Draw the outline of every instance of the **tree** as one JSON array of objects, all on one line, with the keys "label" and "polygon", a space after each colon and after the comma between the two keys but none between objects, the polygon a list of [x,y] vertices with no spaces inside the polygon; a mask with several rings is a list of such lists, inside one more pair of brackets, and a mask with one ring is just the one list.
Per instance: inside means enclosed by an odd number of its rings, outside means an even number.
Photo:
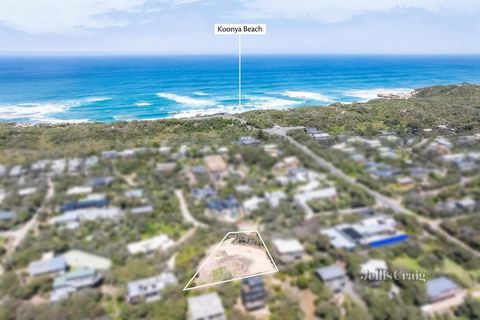
[{"label": "tree", "polygon": [[473,320],[480,320],[480,301],[474,299],[470,296],[468,296],[463,304],[458,307],[455,311],[455,315],[461,318],[463,318]]},{"label": "tree", "polygon": [[315,315],[322,319],[327,320],[333,320],[340,319],[340,311],[338,307],[334,304],[328,301],[321,301],[316,304],[315,313]]}]

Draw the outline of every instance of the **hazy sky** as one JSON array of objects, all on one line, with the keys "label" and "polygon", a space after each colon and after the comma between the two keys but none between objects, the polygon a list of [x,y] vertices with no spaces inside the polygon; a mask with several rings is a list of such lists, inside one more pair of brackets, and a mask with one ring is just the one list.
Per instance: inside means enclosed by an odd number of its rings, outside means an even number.
[{"label": "hazy sky", "polygon": [[214,36],[213,27],[214,23],[267,23],[267,36],[257,36],[244,39],[244,51],[248,53],[421,53],[480,53],[480,0],[0,0],[0,52],[99,52],[204,54],[209,53],[233,53],[237,50],[235,37]]}]

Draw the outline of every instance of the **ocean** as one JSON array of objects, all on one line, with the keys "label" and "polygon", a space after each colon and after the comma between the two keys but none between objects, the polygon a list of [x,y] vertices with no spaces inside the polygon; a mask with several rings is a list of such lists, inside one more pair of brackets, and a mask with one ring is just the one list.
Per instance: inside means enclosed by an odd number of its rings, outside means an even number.
[{"label": "ocean", "polygon": [[48,123],[79,122],[104,122],[188,117],[254,110],[293,108],[303,106],[321,106],[336,102],[366,101],[376,97],[380,92],[407,93],[413,89],[438,84],[452,84],[464,82],[480,83],[480,56],[277,56],[244,56],[242,68],[242,108],[238,108],[238,62],[236,56],[148,56],[46,57],[0,57],[0,122]]}]

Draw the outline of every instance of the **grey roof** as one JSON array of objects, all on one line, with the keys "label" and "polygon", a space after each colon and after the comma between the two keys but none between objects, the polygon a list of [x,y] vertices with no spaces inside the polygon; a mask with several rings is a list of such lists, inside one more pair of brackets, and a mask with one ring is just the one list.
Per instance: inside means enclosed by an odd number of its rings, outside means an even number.
[{"label": "grey roof", "polygon": [[317,275],[324,281],[326,281],[337,278],[346,276],[345,270],[334,264],[323,268],[320,268],[316,270]]},{"label": "grey roof", "polygon": [[160,292],[168,286],[177,283],[177,280],[174,274],[170,272],[164,272],[157,276],[149,278],[146,278],[134,281],[128,283],[127,286],[128,297],[132,298]]},{"label": "grey roof", "polygon": [[0,211],[0,221],[3,221],[12,220],[16,218],[16,213],[12,211]]},{"label": "grey roof", "polygon": [[290,254],[295,253],[304,252],[304,250],[303,246],[299,240],[293,238],[291,239],[276,239],[272,241],[273,244],[280,255],[286,254]]},{"label": "grey roof", "polygon": [[246,284],[250,286],[261,285],[263,285],[263,280],[261,276],[253,276],[255,277],[251,277],[243,279],[242,282],[244,284]]},{"label": "grey roof", "polygon": [[28,269],[31,276],[34,276],[49,273],[57,272],[66,270],[66,264],[63,256],[58,256],[60,257],[55,257],[50,259],[40,260],[35,261],[31,262]]},{"label": "grey roof", "polygon": [[69,272],[61,276],[55,278],[53,284],[53,288],[57,288],[69,285],[75,286],[75,280],[79,279],[83,279],[87,278],[89,280],[83,282],[81,286],[91,286],[98,282],[102,277],[101,275],[96,272],[96,270],[88,268],[82,268],[74,271]]},{"label": "grey roof", "polygon": [[441,277],[433,279],[432,279],[427,282],[427,296],[431,299],[439,296],[449,291],[458,289],[459,288],[457,284],[450,279],[446,277]]},{"label": "grey roof", "polygon": [[207,319],[211,316],[215,315],[224,314],[224,309],[221,301],[217,293],[212,293],[188,298],[188,302],[189,310],[192,319]]},{"label": "grey roof", "polygon": [[154,211],[154,210],[153,206],[149,205],[145,205],[147,206],[141,206],[132,208],[131,211],[132,214],[141,214],[150,213]]},{"label": "grey roof", "polygon": [[329,228],[327,229],[321,230],[321,233],[329,237],[330,242],[333,247],[338,248],[352,249],[356,247],[356,244],[350,240],[337,230],[334,228]]}]

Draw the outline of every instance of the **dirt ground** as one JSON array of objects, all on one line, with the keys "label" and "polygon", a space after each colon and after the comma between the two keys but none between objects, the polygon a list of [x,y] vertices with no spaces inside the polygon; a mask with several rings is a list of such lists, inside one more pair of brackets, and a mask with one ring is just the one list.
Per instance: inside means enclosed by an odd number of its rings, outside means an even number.
[{"label": "dirt ground", "polygon": [[265,249],[246,245],[233,244],[233,239],[226,239],[207,261],[198,274],[194,281],[196,286],[213,283],[225,280],[234,279],[262,273],[272,272],[276,271],[274,265]]}]

